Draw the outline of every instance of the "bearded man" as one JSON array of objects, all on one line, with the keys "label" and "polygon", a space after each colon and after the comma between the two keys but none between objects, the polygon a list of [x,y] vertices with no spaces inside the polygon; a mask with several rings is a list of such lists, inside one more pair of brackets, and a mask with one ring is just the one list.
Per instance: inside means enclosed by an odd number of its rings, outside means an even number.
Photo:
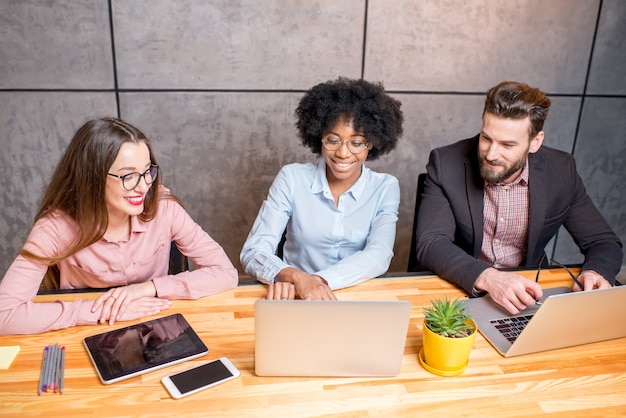
[{"label": "bearded man", "polygon": [[616,275],[620,269],[623,255],[620,241],[587,195],[572,155],[543,145],[544,137],[543,127],[551,102],[542,91],[519,82],[504,81],[488,90],[483,111],[481,132],[477,136],[432,151],[427,166],[427,174],[416,226],[416,256],[420,265],[458,286],[474,297],[489,293],[493,299],[514,315],[541,298],[543,293],[539,284],[515,272],[511,268],[531,268],[547,262],[544,248],[563,224],[585,256],[581,271],[573,290],[578,291],[605,288],[614,285]]}]

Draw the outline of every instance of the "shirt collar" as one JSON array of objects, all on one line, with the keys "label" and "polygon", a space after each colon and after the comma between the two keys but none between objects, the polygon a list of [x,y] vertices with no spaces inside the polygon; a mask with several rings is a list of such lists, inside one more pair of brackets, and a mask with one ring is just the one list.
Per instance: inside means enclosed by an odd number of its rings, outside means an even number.
[{"label": "shirt collar", "polygon": [[519,184],[523,186],[527,186],[528,184],[529,172],[529,164],[528,157],[526,157],[524,167],[521,173],[515,181],[510,184],[514,185]]},{"label": "shirt collar", "polygon": [[[141,221],[138,217],[134,215],[130,217],[131,227],[131,232],[129,236],[115,242],[128,242],[132,234],[137,233],[142,233],[147,231],[147,226],[145,222]],[[111,242],[105,235],[101,239],[107,242]]]},{"label": "shirt collar", "polygon": [[[311,187],[311,191],[313,194],[327,191],[329,196],[331,195],[326,174],[326,164],[323,157],[319,159],[315,175]],[[354,200],[358,200],[364,191],[367,180],[371,173],[365,166],[364,162],[362,165],[362,172],[355,184],[346,192],[352,196]]]},{"label": "shirt collar", "polygon": [[147,227],[145,222],[141,221],[138,217],[139,216],[131,216],[131,233],[140,232],[145,232],[147,231]]}]

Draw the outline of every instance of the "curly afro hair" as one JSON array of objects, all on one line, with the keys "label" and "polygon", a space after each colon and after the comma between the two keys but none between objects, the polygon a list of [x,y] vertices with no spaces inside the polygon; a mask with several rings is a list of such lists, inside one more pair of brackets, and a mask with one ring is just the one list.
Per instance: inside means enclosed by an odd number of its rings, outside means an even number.
[{"label": "curly afro hair", "polygon": [[373,83],[360,79],[350,79],[341,77],[334,81],[328,81],[315,86],[305,93],[295,111],[297,119],[296,126],[303,144],[317,154],[321,154],[322,148],[321,140],[324,134],[333,128],[342,114],[352,121],[355,131],[362,132],[368,141],[373,146],[368,155],[367,160],[374,160],[394,149],[403,130],[402,125],[404,118],[401,109],[401,102],[389,96],[384,90],[382,83]]}]

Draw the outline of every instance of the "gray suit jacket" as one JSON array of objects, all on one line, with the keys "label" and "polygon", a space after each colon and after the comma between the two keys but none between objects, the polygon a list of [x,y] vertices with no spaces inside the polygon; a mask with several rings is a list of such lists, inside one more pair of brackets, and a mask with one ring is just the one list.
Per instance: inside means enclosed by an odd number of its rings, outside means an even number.
[{"label": "gray suit jacket", "polygon": [[[479,173],[477,154],[478,140],[478,136],[451,145],[435,149],[430,154],[424,191],[418,214],[416,253],[420,265],[455,284],[471,294],[475,280],[489,265],[477,259],[480,253],[483,231],[483,181]],[[587,195],[582,180],[576,171],[575,161],[571,154],[542,146],[537,153],[529,154],[529,225],[526,260],[521,265],[525,267],[536,267],[544,254],[544,248],[562,224],[567,229],[585,257],[583,269],[595,270],[612,283],[621,266],[622,255],[621,243]]]}]

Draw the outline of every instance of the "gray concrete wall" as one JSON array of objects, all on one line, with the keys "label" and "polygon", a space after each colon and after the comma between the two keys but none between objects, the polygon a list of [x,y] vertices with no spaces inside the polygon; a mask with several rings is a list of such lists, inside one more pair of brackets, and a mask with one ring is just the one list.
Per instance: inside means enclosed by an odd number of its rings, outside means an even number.
[{"label": "gray concrete wall", "polygon": [[[316,159],[296,140],[293,111],[303,91],[320,82],[342,76],[379,81],[404,104],[405,132],[397,150],[368,166],[397,176],[401,186],[401,208],[392,272],[406,271],[412,226],[417,174],[424,171],[429,150],[478,133],[484,91],[505,78],[526,82],[549,93],[554,104],[545,127],[547,144],[574,153],[591,197],[622,240],[626,242],[626,42],[626,2],[618,0],[478,0],[456,1],[426,0],[321,0],[315,1],[233,0],[23,0],[0,2],[0,268],[1,278],[27,236],[42,189],[75,130],[89,118],[118,115],[141,128],[153,141],[166,184],[183,200],[190,213],[225,249],[239,269],[238,254],[274,176],[283,164]],[[571,238],[562,232],[547,248],[562,263],[582,260]]]}]

